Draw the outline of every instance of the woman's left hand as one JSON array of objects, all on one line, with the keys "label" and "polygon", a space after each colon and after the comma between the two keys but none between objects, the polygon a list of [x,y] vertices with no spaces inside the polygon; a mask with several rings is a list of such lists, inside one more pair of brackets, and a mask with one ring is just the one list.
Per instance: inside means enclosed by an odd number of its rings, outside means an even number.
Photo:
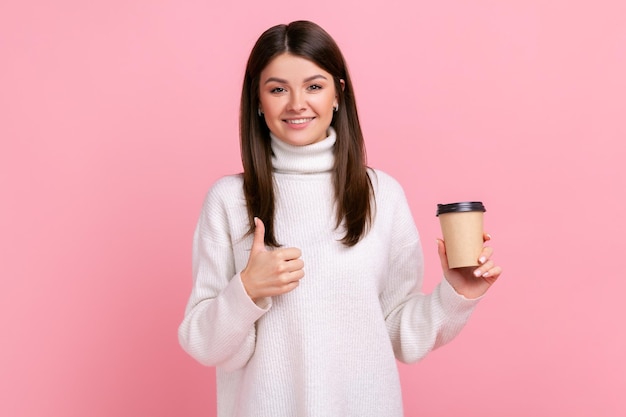
[{"label": "woman's left hand", "polygon": [[[466,267],[450,269],[448,265],[445,248],[445,244],[443,240],[437,238],[438,247],[438,251],[444,275],[447,280],[458,293],[469,299],[477,298],[485,294],[490,287],[498,278],[502,271],[501,267],[497,266],[491,258],[494,250],[488,246],[484,246],[478,260],[480,266],[476,267]],[[485,243],[491,239],[490,234],[483,234]]]}]

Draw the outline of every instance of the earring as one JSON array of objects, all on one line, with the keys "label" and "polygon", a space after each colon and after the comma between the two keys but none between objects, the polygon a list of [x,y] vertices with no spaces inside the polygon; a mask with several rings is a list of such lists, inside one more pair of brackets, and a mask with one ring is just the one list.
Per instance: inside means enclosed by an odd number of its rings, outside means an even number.
[{"label": "earring", "polygon": [[337,112],[339,108],[339,106],[337,103],[333,108],[334,112]]},{"label": "earring", "polygon": [[259,107],[257,111],[259,117],[260,117],[264,114],[263,113]]}]

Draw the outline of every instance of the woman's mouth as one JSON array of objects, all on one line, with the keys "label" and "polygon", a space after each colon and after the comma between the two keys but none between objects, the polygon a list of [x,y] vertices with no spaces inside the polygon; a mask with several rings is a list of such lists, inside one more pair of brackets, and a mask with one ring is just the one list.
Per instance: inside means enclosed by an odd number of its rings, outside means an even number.
[{"label": "woman's mouth", "polygon": [[297,119],[285,119],[284,121],[288,124],[297,125],[304,124],[313,120],[315,118],[301,118]]}]

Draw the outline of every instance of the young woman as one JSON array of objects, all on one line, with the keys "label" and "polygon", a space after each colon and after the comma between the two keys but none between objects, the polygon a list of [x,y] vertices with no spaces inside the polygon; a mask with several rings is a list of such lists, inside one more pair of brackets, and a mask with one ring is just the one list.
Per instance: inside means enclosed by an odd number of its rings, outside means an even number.
[{"label": "young woman", "polygon": [[194,236],[193,257],[193,288],[179,333],[180,345],[200,363],[217,367],[218,412],[219,417],[270,417],[317,416],[402,417],[401,389],[395,360],[415,363],[433,349],[451,340],[462,329],[480,297],[502,272],[491,259],[492,249],[484,246],[477,269],[448,269],[443,240],[438,243],[444,278],[431,295],[421,293],[423,258],[419,236],[401,186],[388,174],[366,167],[365,150],[351,81],[342,54],[333,39],[320,27],[306,20],[269,28],[257,41],[248,60],[241,99],[240,130],[244,174],[222,177],[208,192]]}]

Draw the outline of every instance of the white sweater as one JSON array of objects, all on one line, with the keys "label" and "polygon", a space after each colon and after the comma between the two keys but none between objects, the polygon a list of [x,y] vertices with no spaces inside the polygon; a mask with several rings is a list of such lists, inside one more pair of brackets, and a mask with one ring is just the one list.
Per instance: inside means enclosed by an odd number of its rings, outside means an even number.
[{"label": "white sweater", "polygon": [[444,279],[430,295],[421,294],[423,259],[419,237],[402,188],[393,178],[380,171],[371,170],[376,199],[373,227],[362,241],[350,249],[342,245],[343,230],[335,230],[332,181],[333,149],[336,137],[331,127],[329,138],[312,145],[295,148],[272,137],[274,175],[277,195],[275,232],[280,245],[301,248],[305,275],[296,289],[289,293],[266,299],[257,305],[246,295],[239,273],[246,265],[253,236],[244,237],[248,226],[241,176],[227,176],[217,181],[208,192],[194,236],[193,249],[193,288],[179,332],[179,340],[186,352],[203,364],[217,367],[218,417],[402,417],[401,391],[395,358],[404,362],[416,362],[434,348],[451,340],[463,327],[477,302],[458,295]]}]

